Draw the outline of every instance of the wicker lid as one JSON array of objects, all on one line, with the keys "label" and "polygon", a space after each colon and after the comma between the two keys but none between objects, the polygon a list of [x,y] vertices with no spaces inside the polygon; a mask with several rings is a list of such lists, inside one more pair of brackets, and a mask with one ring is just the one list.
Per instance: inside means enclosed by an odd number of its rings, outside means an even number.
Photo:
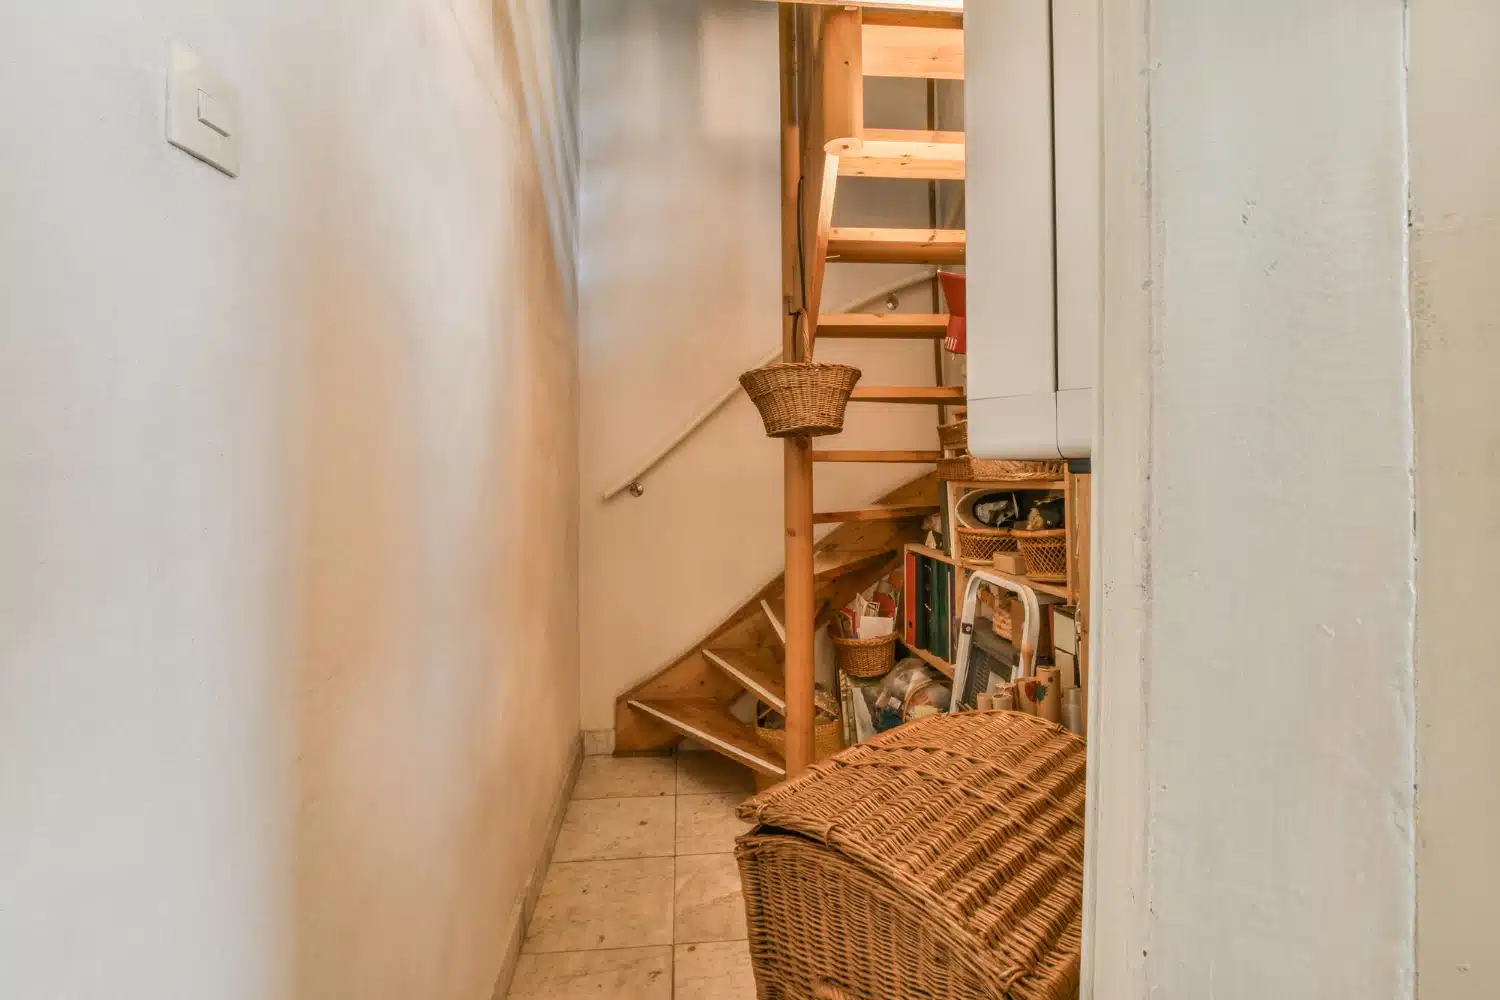
[{"label": "wicker lid", "polygon": [[919,905],[931,930],[947,936],[956,951],[982,963],[1004,993],[1017,998],[1056,997],[1077,990],[1080,960],[1085,776],[1084,742],[1055,724],[1011,711],[934,716],[907,724],[850,749],[742,805],[741,819],[805,836],[834,849]]}]

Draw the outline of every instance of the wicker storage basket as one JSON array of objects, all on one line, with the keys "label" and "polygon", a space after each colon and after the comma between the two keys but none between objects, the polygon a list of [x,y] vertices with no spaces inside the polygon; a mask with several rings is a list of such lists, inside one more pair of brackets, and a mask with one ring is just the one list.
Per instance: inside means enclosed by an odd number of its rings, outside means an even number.
[{"label": "wicker storage basket", "polygon": [[835,756],[740,806],[740,817],[757,826],[738,840],[736,849],[747,913],[750,950],[761,1000],[848,997],[876,1000],[1075,1000],[1080,976],[1085,751],[1083,741],[1054,724],[1010,711],[933,716],[899,727]]},{"label": "wicker storage basket", "polygon": [[952,423],[939,425],[938,430],[941,447],[946,450],[967,451],[967,419],[961,419]]},{"label": "wicker storage basket", "polygon": [[[814,732],[814,760],[821,762],[843,748],[843,728],[840,719],[819,705]],[[760,704],[757,711],[756,734],[758,740],[784,758],[786,745],[785,728],[773,728],[762,725],[763,714],[777,711]]]},{"label": "wicker storage basket", "polygon": [[881,637],[862,639],[846,639],[829,634],[833,644],[838,668],[850,677],[869,678],[882,677],[894,668],[896,635],[892,634]]},{"label": "wicker storage basket", "polygon": [[959,556],[962,560],[990,561],[996,552],[1013,552],[1017,550],[1017,544],[1009,528],[974,528],[958,525],[955,530],[957,535]]},{"label": "wicker storage basket", "polygon": [[775,364],[752,370],[740,375],[740,383],[760,412],[768,437],[804,436],[818,436],[838,433],[842,430],[844,413],[850,394],[862,375],[858,368],[840,364],[806,362]]},{"label": "wicker storage basket", "polygon": [[937,462],[937,477],[947,481],[1000,482],[1052,481],[1061,478],[1065,472],[1063,462],[976,459],[966,455],[958,457],[943,459]]},{"label": "wicker storage basket", "polygon": [[1039,582],[1065,583],[1067,579],[1067,569],[1066,528],[1031,531],[1017,529],[1013,531],[1025,564],[1028,577]]}]

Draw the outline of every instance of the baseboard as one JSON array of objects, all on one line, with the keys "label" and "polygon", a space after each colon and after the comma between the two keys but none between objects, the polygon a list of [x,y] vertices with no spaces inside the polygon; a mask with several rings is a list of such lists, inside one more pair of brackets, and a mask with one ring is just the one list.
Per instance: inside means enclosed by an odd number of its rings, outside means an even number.
[{"label": "baseboard", "polygon": [[584,739],[581,733],[574,741],[563,782],[550,813],[548,831],[541,850],[527,881],[521,898],[513,908],[510,926],[506,934],[503,962],[492,993],[492,1000],[506,1000],[519,960],[526,930],[539,898],[561,828],[584,758]]}]

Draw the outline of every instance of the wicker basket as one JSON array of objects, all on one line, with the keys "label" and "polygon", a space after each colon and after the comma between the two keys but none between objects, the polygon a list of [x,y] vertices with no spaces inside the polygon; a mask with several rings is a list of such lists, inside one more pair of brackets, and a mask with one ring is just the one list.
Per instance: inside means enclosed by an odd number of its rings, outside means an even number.
[{"label": "wicker basket", "polygon": [[830,435],[842,431],[845,410],[850,394],[863,373],[857,368],[839,364],[806,362],[775,364],[752,370],[740,376],[740,383],[760,412],[768,436],[774,437]]},{"label": "wicker basket", "polygon": [[942,480],[960,482],[1017,482],[1052,481],[1061,478],[1065,472],[1063,462],[977,459],[966,455],[958,457],[943,459],[937,462],[937,477]]},{"label": "wicker basket", "polygon": [[1013,531],[1026,566],[1027,575],[1030,579],[1040,582],[1067,583],[1067,563],[1066,528],[1031,531],[1017,529]]},{"label": "wicker basket", "polygon": [[938,431],[941,448],[947,450],[967,451],[967,419],[961,419],[953,423],[939,425]]},{"label": "wicker basket", "polygon": [[[820,762],[843,749],[843,727],[839,718],[830,714],[825,708],[819,705],[814,731],[814,760]],[[786,747],[786,732],[784,728],[773,728],[762,725],[764,716],[772,713],[780,715],[775,709],[761,704],[757,706],[757,719],[755,728],[757,739],[784,759]]]},{"label": "wicker basket", "polygon": [[1013,552],[1017,550],[1017,544],[1010,528],[975,528],[959,525],[955,530],[957,534],[959,559],[989,562],[996,552]]},{"label": "wicker basket", "polygon": [[874,1000],[1075,1000],[1080,977],[1085,761],[1083,741],[1054,724],[1013,711],[934,716],[906,724],[837,755],[740,806],[740,817],[757,825],[737,842],[751,956],[761,998],[849,997]]},{"label": "wicker basket", "polygon": [[864,678],[882,677],[894,668],[896,635],[892,634],[880,637],[863,639],[848,639],[834,636],[830,633],[839,670],[851,677]]}]

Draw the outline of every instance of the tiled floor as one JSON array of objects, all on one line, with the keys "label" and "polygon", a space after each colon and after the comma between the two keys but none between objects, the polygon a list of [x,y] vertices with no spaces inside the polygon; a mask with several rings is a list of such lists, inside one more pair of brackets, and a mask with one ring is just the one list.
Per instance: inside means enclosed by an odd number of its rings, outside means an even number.
[{"label": "tiled floor", "polygon": [[745,941],[745,915],[733,853],[733,840],[748,827],[735,817],[735,807],[754,791],[750,773],[711,753],[685,753],[675,757],[621,758],[593,755],[585,759],[527,935],[510,994],[516,1000],[755,1000],[755,989]]}]

